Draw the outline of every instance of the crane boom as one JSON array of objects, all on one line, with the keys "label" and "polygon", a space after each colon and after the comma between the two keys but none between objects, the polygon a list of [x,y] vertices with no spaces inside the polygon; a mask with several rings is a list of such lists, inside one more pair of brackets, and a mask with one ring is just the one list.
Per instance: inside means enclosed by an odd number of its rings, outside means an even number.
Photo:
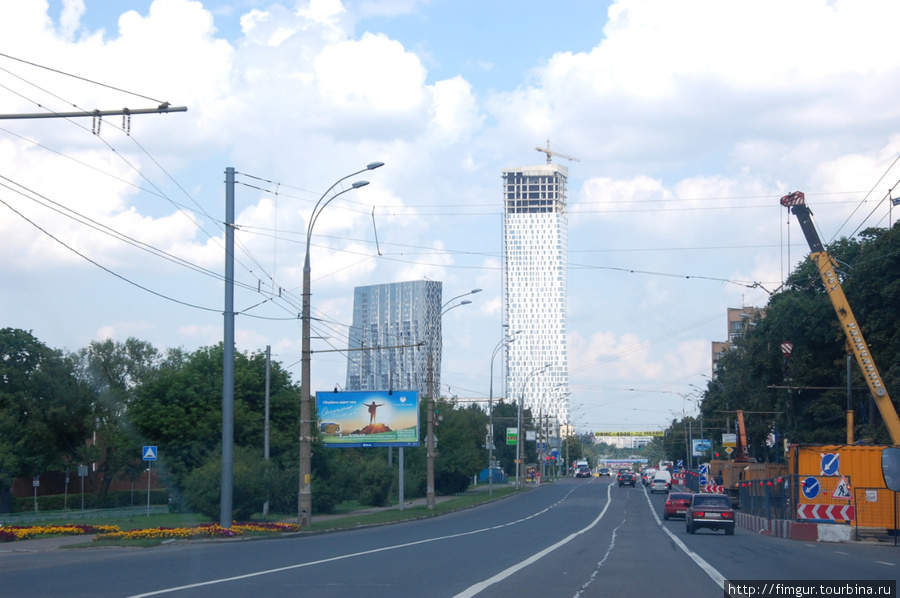
[{"label": "crane boom", "polygon": [[543,148],[539,146],[535,148],[538,151],[545,153],[547,156],[547,164],[551,164],[551,160],[552,156],[556,156],[562,158],[577,162],[581,161],[579,159],[568,155],[557,152],[552,151],[550,148],[550,142],[548,138],[547,142],[547,146]]},{"label": "crane boom", "polygon": [[825,249],[813,225],[811,212],[805,203],[805,197],[802,192],[796,191],[781,198],[780,203],[791,210],[798,218],[801,228],[811,249],[810,259],[815,262],[819,273],[848,341],[891,437],[893,444],[900,445],[900,420],[881,377],[844,293],[836,273],[836,262]]}]

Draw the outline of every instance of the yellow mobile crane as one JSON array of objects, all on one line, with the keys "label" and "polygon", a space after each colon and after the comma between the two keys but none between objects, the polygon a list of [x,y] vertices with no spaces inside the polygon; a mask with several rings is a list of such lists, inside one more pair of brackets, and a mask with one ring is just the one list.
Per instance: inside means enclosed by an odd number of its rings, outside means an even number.
[{"label": "yellow mobile crane", "polygon": [[889,432],[894,445],[900,445],[900,420],[871,355],[836,274],[836,262],[826,251],[812,222],[812,213],[806,205],[804,194],[798,190],[781,198],[780,203],[791,210],[798,219],[811,250],[810,259],[815,263],[826,290],[845,333],[849,344],[861,369],[881,415]]}]

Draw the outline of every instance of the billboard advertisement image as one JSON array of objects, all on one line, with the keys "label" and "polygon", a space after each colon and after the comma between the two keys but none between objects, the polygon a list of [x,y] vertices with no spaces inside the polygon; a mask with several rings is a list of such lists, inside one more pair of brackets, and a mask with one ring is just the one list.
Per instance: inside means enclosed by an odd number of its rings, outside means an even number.
[{"label": "billboard advertisement image", "polygon": [[319,436],[325,447],[419,447],[419,419],[418,390],[396,390],[391,391],[338,392],[322,391],[316,392],[316,402]]}]

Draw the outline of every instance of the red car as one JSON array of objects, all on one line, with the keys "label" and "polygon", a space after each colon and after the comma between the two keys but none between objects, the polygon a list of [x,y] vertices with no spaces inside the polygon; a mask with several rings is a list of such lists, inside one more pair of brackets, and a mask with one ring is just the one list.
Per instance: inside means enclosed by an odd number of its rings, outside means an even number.
[{"label": "red car", "polygon": [[691,501],[691,493],[671,492],[669,495],[665,503],[663,517],[665,521],[673,517],[685,517],[687,509]]}]

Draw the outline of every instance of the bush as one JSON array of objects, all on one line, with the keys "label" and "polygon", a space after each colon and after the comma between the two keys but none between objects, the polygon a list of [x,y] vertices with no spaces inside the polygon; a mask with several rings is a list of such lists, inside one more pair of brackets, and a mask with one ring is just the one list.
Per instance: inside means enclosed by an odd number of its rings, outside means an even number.
[{"label": "bush", "polygon": [[[266,465],[264,460],[257,451],[236,447],[233,464],[232,511],[234,520],[249,520],[253,514],[260,511],[266,498],[266,486],[265,479]],[[202,465],[191,472],[186,478],[183,496],[186,506],[192,511],[200,513],[216,521],[221,515],[221,454],[214,454]]]},{"label": "bush", "polygon": [[381,507],[387,503],[392,482],[392,469],[385,462],[378,460],[360,461],[356,477],[358,486],[357,500],[363,505]]}]

